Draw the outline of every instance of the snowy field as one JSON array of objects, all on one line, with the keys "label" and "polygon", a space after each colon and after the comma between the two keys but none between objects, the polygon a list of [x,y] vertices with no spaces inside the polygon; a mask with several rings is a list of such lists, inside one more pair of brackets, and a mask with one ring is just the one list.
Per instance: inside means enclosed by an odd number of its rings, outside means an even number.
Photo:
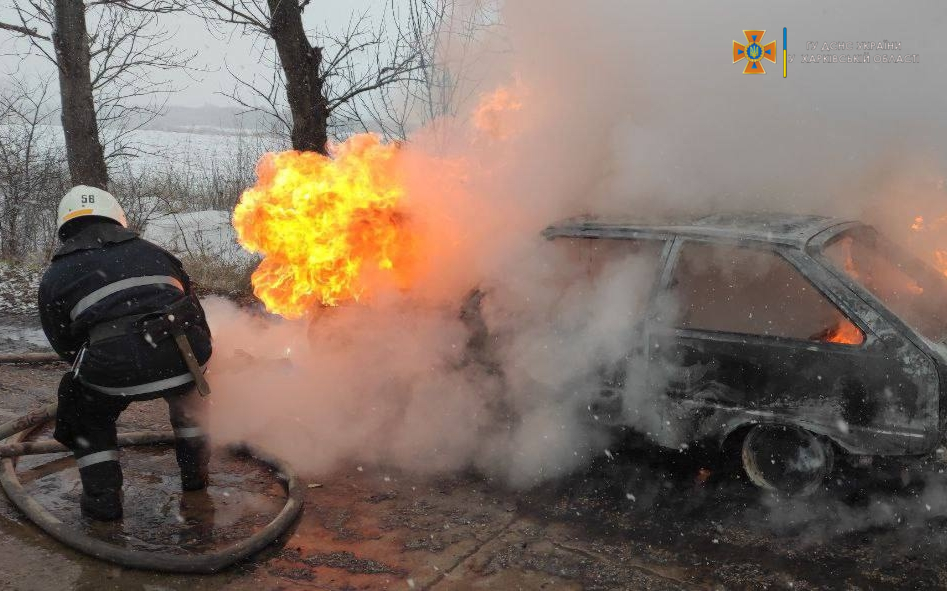
[{"label": "snowy field", "polygon": [[226,263],[237,263],[251,260],[251,255],[242,249],[237,242],[235,233],[230,220],[230,212],[209,210],[166,215],[158,217],[149,222],[144,230],[143,237],[180,256],[186,255],[208,257]]},{"label": "snowy field", "polygon": [[[250,157],[254,160],[265,151],[278,148],[278,141],[270,136],[241,132],[237,130],[207,127],[195,128],[185,131],[167,131],[146,129],[131,132],[123,142],[135,144],[141,151],[141,155],[125,161],[133,173],[156,167],[165,167],[171,164],[176,166],[187,165],[194,168],[194,172],[209,171],[214,164],[219,165]],[[63,147],[63,129],[57,125],[41,126],[40,145],[56,145]],[[107,132],[103,132],[103,140],[107,142]]]}]

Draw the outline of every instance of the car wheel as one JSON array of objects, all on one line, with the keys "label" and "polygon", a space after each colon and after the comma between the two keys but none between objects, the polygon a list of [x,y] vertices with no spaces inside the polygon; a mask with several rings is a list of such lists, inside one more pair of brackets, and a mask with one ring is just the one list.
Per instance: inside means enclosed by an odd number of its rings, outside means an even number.
[{"label": "car wheel", "polygon": [[742,446],[742,461],[744,470],[751,481],[761,488],[788,495],[805,496],[817,490],[832,469],[834,458],[833,448],[830,443],[812,433],[797,427],[784,425],[757,425],[747,433]]}]

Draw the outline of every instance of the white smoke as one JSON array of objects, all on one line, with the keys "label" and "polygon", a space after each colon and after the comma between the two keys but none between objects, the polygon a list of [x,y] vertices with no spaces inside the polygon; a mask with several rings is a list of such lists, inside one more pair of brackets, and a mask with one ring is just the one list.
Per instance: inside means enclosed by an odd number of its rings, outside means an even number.
[{"label": "white smoke", "polygon": [[[329,470],[341,463],[384,463],[424,473],[475,467],[519,487],[564,474],[605,449],[607,438],[586,408],[600,386],[602,371],[620,365],[626,368],[625,417],[647,432],[660,427],[660,414],[641,376],[633,338],[653,279],[652,268],[641,256],[616,256],[594,274],[575,261],[570,245],[546,242],[538,235],[544,226],[570,214],[597,213],[646,218],[737,210],[778,210],[868,217],[897,229],[916,214],[891,208],[942,200],[943,139],[922,124],[902,125],[907,116],[874,91],[878,85],[903,84],[915,117],[936,117],[940,130],[944,121],[929,81],[935,48],[909,35],[918,31],[889,23],[882,9],[859,3],[796,3],[750,15],[735,2],[713,3],[507,0],[502,9],[503,52],[485,51],[476,73],[480,81],[507,85],[523,105],[490,121],[504,132],[487,138],[463,118],[418,131],[402,149],[408,208],[435,247],[426,252],[425,269],[409,292],[381,292],[366,303],[318,311],[308,322],[289,322],[244,311],[219,300],[207,304],[215,340],[211,429],[218,441],[248,440],[283,456],[308,473]],[[904,44],[916,42],[930,55],[917,67],[818,70],[796,64],[785,81],[774,64],[768,77],[742,76],[729,59],[729,43],[749,27],[769,28],[772,38],[786,25],[800,54],[807,38],[902,35]],[[466,295],[475,287],[486,291],[481,314],[487,330],[488,359],[471,358],[471,326],[460,317]],[[799,15],[810,11],[823,15],[817,28]],[[847,7],[857,9],[862,26],[853,25]],[[898,165],[908,158],[917,163],[910,171]]]},{"label": "white smoke", "polygon": [[461,299],[435,304],[405,295],[393,295],[383,301],[326,310],[310,322],[293,322],[254,315],[220,299],[205,302],[215,338],[215,353],[210,376],[214,391],[211,431],[219,442],[247,440],[279,454],[307,472],[325,472],[344,462],[388,464],[419,472],[439,472],[473,467],[520,487],[566,473],[607,447],[605,433],[586,408],[598,392],[601,369],[625,362],[650,284],[640,279],[653,267],[631,255],[614,259],[591,281],[569,247],[539,243],[532,252],[507,267],[512,281],[481,285],[487,292],[481,312],[489,340],[483,349],[467,346],[473,332],[461,318]]}]

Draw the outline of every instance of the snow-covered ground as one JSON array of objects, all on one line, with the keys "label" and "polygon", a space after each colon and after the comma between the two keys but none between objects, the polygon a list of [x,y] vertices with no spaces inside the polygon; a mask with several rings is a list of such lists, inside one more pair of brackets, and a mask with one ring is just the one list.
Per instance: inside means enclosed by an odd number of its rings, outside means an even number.
[{"label": "snow-covered ground", "polygon": [[250,260],[251,255],[242,249],[237,242],[235,232],[230,221],[230,213],[225,211],[209,210],[165,215],[150,221],[145,228],[143,237],[160,245],[176,255],[183,256],[187,255],[213,258],[224,263],[237,263]]},{"label": "snow-covered ground", "polygon": [[40,327],[37,312],[37,288],[42,275],[42,270],[34,266],[0,261],[0,353],[21,352],[48,349],[49,345]]},{"label": "snow-covered ground", "polygon": [[6,315],[29,316],[35,316],[37,311],[36,299],[38,286],[43,273],[40,268],[24,264],[14,264],[0,260],[0,314]]}]

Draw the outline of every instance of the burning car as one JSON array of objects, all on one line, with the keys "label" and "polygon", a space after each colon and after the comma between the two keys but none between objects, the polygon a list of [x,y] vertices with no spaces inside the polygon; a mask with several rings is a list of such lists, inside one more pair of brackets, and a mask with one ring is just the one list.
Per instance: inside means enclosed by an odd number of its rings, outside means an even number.
[{"label": "burning car", "polygon": [[[648,313],[635,338],[644,360],[647,387],[654,390],[665,432],[652,434],[654,440],[668,448],[708,442],[725,450],[738,450],[748,477],[760,487],[803,495],[816,489],[831,471],[837,454],[864,463],[873,456],[923,456],[939,445],[947,416],[947,304],[947,278],[860,222],[814,216],[772,214],[768,215],[714,215],[687,222],[656,226],[576,217],[545,229],[545,237],[578,248],[616,248],[652,257],[654,273]],[[596,417],[610,417],[613,425],[633,425],[634,408],[624,408],[620,378],[607,381],[590,406]]]}]

